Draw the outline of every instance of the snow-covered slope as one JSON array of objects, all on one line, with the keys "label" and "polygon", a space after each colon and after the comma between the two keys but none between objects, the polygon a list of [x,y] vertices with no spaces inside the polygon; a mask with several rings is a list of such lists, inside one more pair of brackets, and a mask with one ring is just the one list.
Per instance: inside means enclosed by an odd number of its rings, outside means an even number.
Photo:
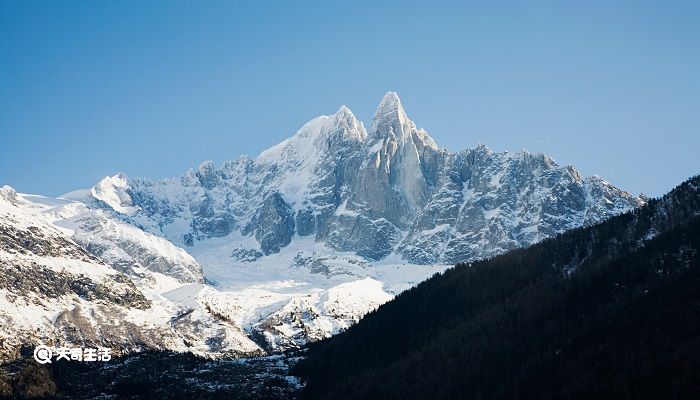
[{"label": "snow-covered slope", "polygon": [[238,326],[220,321],[212,312],[194,316],[190,309],[202,309],[194,304],[185,304],[169,300],[161,293],[184,285],[178,281],[133,263],[126,274],[113,268],[82,247],[65,233],[33,213],[42,205],[27,202],[8,186],[0,189],[0,362],[17,357],[22,346],[43,343],[58,346],[69,345],[110,347],[115,353],[147,349],[165,349],[215,355],[234,355],[260,354],[261,350]]},{"label": "snow-covered slope", "polygon": [[[204,282],[204,277],[201,267],[190,254],[163,238],[147,232],[116,217],[114,212],[97,207],[91,207],[79,202],[63,199],[52,199],[41,196],[19,195],[26,207],[25,211],[46,222],[52,224],[71,237],[77,243],[104,262],[128,274],[133,268],[141,267],[150,271],[162,273],[183,282]],[[107,180],[113,182],[120,178],[114,177]]]},{"label": "snow-covered slope", "polygon": [[22,346],[36,344],[98,346],[110,347],[116,352],[162,349],[191,352],[214,357],[253,355],[293,347],[337,333],[389,299],[397,292],[425,278],[424,274],[439,271],[443,267],[414,271],[412,284],[397,275],[385,282],[396,292],[387,293],[382,282],[367,276],[380,274],[388,268],[369,269],[362,260],[351,254],[333,256],[332,264],[321,272],[305,267],[305,262],[320,263],[316,253],[309,253],[308,260],[293,256],[306,250],[325,250],[309,240],[296,243],[295,252],[276,253],[274,262],[263,265],[230,263],[231,244],[213,240],[200,242],[189,250],[209,264],[208,276],[218,281],[216,286],[203,283],[201,268],[191,255],[162,239],[124,222],[106,210],[70,200],[18,194],[11,188],[0,188],[0,361],[15,358]]}]

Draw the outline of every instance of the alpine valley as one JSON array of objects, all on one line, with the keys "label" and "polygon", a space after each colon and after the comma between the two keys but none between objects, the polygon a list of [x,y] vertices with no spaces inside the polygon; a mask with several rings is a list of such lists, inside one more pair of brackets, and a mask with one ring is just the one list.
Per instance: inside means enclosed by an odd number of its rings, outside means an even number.
[{"label": "alpine valley", "polygon": [[571,229],[588,226],[644,205],[648,199],[620,190],[599,177],[584,177],[572,166],[561,166],[545,154],[493,152],[484,146],[453,152],[439,147],[429,134],[409,119],[396,93],[388,92],[381,101],[368,130],[344,105],[333,115],[314,118],[286,140],[254,157],[243,156],[217,167],[209,160],[180,177],[156,181],[117,174],[99,181],[91,188],[72,192],[58,198],[21,194],[6,186],[0,189],[0,363],[19,358],[22,347],[39,344],[111,347],[117,353],[164,350],[223,359],[264,355],[298,347],[339,333],[398,294],[454,264],[488,258],[550,238]]}]

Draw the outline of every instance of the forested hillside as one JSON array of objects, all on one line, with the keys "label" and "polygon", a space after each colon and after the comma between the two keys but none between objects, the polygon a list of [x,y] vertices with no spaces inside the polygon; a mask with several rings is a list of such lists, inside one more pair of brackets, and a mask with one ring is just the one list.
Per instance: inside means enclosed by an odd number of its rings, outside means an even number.
[{"label": "forested hillside", "polygon": [[573,230],[530,247],[471,264],[461,264],[401,294],[340,335],[309,346],[307,359],[298,365],[295,372],[306,380],[305,398],[346,399],[371,398],[406,399],[460,398],[481,399],[506,398],[613,398],[617,399],[672,398],[692,398],[700,392],[700,200],[700,176],[686,181],[661,199],[650,201],[646,206],[592,227]]}]

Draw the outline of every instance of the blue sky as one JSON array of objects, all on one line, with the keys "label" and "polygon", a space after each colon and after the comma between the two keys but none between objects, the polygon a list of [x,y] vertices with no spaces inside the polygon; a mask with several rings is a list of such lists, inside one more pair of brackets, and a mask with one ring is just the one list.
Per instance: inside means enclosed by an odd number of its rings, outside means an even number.
[{"label": "blue sky", "polygon": [[317,115],[333,113],[344,103],[368,126],[376,106],[386,90],[397,90],[411,118],[430,132],[439,145],[456,150],[482,143],[497,151],[526,149],[548,153],[561,164],[572,163],[586,175],[598,174],[630,192],[660,195],[700,169],[700,2],[562,2],[460,2],[432,5],[428,2],[206,2],[0,1],[0,184],[8,184],[23,192],[55,195],[92,185],[102,177],[122,171],[131,176],[161,178],[180,175],[206,159],[218,163],[246,154],[254,155],[294,133],[303,123]]}]

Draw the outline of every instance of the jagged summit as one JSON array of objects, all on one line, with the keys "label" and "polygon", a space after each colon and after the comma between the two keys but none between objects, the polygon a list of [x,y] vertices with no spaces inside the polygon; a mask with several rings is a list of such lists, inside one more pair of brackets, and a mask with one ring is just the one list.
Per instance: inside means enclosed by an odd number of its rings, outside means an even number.
[{"label": "jagged summit", "polygon": [[330,149],[329,142],[342,142],[346,140],[361,142],[365,140],[367,134],[363,124],[359,121],[348,107],[342,105],[335,114],[329,116],[324,115],[314,118],[305,124],[291,137],[261,152],[257,158],[258,162],[276,161],[282,158],[290,160],[296,160],[301,163],[307,163],[317,158]]},{"label": "jagged summit", "polygon": [[370,131],[376,137],[385,137],[393,135],[400,137],[404,136],[404,132],[409,130],[411,126],[416,127],[408,117],[396,92],[390,92],[386,93],[376,110],[371,126]]},{"label": "jagged summit", "polygon": [[17,195],[17,194],[16,190],[12,187],[7,185],[3,185],[0,189],[0,199],[4,199],[9,202],[13,202],[16,201]]},{"label": "jagged summit", "polygon": [[[276,145],[262,151],[257,157],[258,161],[274,160],[285,154],[297,155],[301,157],[312,157],[314,152],[324,152],[329,150],[328,141],[349,140],[364,142],[370,139],[377,139],[392,138],[400,143],[413,143],[412,147],[416,147],[420,157],[426,147],[437,151],[437,145],[433,138],[423,129],[417,128],[416,124],[408,117],[397,93],[390,91],[385,94],[375,112],[369,133],[363,124],[346,105],[341,105],[335,114],[318,116],[305,123],[294,135]],[[369,148],[374,148],[372,144],[368,144]]]},{"label": "jagged summit", "polygon": [[365,141],[367,134],[362,122],[356,118],[350,109],[343,104],[336,113],[331,118],[331,123],[330,130],[340,131],[342,133],[342,137],[354,139],[361,141]]},{"label": "jagged summit", "polygon": [[108,176],[104,178],[94,186],[90,191],[92,197],[102,202],[119,213],[126,214],[129,212],[129,208],[131,204],[131,199],[127,191],[128,185],[128,178],[126,174],[120,172],[112,176]]},{"label": "jagged summit", "polygon": [[403,105],[402,107],[401,101],[397,93],[393,91],[388,91],[383,97],[375,113],[376,114],[387,112],[394,112],[392,111],[400,112],[404,112]]},{"label": "jagged summit", "polygon": [[333,115],[340,118],[345,117],[350,117],[350,116],[354,117],[354,115],[350,109],[345,105],[341,105],[337,112]]},{"label": "jagged summit", "polygon": [[415,147],[419,157],[423,156],[426,148],[433,150],[438,150],[437,142],[423,129],[419,127],[408,117],[399,97],[397,93],[390,91],[385,94],[376,111],[370,129],[370,137],[375,140],[380,140],[389,139],[395,141],[400,145],[405,142],[412,145],[408,147]]}]

